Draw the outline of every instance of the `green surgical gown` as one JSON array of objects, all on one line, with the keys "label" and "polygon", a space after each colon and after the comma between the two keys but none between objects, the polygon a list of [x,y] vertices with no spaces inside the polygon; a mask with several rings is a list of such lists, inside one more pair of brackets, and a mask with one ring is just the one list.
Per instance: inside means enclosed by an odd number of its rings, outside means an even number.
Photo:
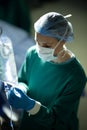
[{"label": "green surgical gown", "polygon": [[40,111],[35,115],[30,115],[26,112],[24,111],[20,126],[20,130],[78,130],[79,128],[78,115],[77,111],[78,112],[79,103],[81,95],[86,83],[86,76],[84,71],[79,61],[74,56],[72,59],[62,63],[59,63],[47,62],[38,57],[38,55],[36,51],[35,46],[32,46],[27,52],[26,57],[21,68],[19,72],[19,82],[25,83],[28,89],[28,90],[27,94],[32,98],[40,102],[41,102],[42,105]]}]

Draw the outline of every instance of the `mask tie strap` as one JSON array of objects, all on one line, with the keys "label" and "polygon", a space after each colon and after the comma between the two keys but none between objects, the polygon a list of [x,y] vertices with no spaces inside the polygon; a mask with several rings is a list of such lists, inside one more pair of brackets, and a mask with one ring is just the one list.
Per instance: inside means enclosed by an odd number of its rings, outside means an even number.
[{"label": "mask tie strap", "polygon": [[68,26],[67,26],[63,36],[56,45],[54,49],[54,50],[58,47],[61,42],[61,40],[62,42],[64,38],[67,33],[68,29]]}]

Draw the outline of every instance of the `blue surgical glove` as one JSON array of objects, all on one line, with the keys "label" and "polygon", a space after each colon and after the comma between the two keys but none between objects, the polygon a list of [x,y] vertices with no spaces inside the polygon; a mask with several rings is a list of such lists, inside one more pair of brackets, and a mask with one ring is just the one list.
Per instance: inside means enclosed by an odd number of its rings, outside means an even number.
[{"label": "blue surgical glove", "polygon": [[34,106],[35,104],[35,100],[32,99],[26,95],[23,91],[18,88],[13,87],[13,88],[10,89],[8,93],[8,101],[11,106],[17,109],[23,109],[27,111],[31,110]]}]

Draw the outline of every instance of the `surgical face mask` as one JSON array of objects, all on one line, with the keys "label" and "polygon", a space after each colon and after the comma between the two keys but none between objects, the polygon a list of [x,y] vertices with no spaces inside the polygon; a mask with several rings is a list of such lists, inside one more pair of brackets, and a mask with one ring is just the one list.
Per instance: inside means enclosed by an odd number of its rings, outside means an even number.
[{"label": "surgical face mask", "polygon": [[55,48],[49,48],[43,47],[37,44],[36,45],[36,50],[38,54],[39,57],[44,60],[47,61],[57,60],[59,58],[56,56],[54,56],[54,53],[56,46],[58,46],[59,42],[58,43],[55,47]]},{"label": "surgical face mask", "polygon": [[49,61],[58,60],[58,55],[56,56],[54,56],[54,54],[56,47],[58,47],[61,42],[64,38],[67,32],[68,29],[67,26],[64,34],[61,40],[56,44],[55,48],[48,48],[40,46],[37,42],[36,46],[36,50],[38,54],[39,57],[46,61]]}]

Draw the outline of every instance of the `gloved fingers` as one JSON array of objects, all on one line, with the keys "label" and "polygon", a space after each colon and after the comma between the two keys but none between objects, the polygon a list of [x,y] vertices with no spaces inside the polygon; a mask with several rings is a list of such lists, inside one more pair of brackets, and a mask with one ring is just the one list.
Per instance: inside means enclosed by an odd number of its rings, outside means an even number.
[{"label": "gloved fingers", "polygon": [[11,88],[8,94],[8,100],[10,105],[15,108],[20,109],[28,110],[34,107],[35,103],[35,101],[29,97],[23,92],[21,92],[23,91],[18,88],[13,88],[15,87]]},{"label": "gloved fingers", "polygon": [[11,93],[16,96],[19,97],[23,96],[24,95],[25,95],[23,91],[20,89],[16,87],[14,87],[11,89]]},{"label": "gloved fingers", "polygon": [[15,95],[16,96],[20,99],[21,98],[25,99],[25,101],[28,97],[29,98],[22,90],[18,88],[15,88],[11,90]]},{"label": "gloved fingers", "polygon": [[13,102],[18,101],[19,101],[21,97],[21,95],[15,88],[11,88],[8,92],[8,100],[11,101],[15,101]]},{"label": "gloved fingers", "polygon": [[19,98],[15,96],[15,98],[13,95],[9,95],[8,97],[8,101],[10,105],[14,108],[18,108],[18,104],[19,106],[21,101],[18,99]]}]

